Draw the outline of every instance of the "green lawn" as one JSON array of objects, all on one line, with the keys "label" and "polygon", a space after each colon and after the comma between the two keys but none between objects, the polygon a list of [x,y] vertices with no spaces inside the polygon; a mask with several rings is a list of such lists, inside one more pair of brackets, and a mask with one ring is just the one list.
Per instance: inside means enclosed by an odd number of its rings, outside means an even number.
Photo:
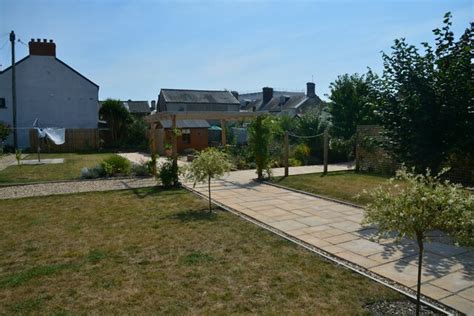
[{"label": "green lawn", "polygon": [[[93,167],[112,154],[79,154],[67,153],[65,154],[41,154],[42,159],[53,158],[64,158],[65,162],[62,164],[38,165],[19,165],[10,166],[0,172],[0,183],[20,183],[44,181],[79,179],[80,177],[80,172],[83,167]],[[36,154],[31,154],[24,159],[35,159],[37,158]]]},{"label": "green lawn", "polygon": [[277,184],[304,191],[358,204],[364,205],[370,202],[370,197],[362,192],[364,189],[368,191],[387,182],[388,178],[384,176],[364,173],[357,173],[353,171],[339,171],[337,172],[331,172],[324,176],[320,173],[297,175],[286,177],[278,177],[273,180]]},{"label": "green lawn", "polygon": [[54,314],[243,314],[316,314],[349,315],[366,314],[364,304],[381,300],[402,299],[400,295],[377,283],[324,260],[310,252],[293,244],[230,213],[219,211],[213,216],[207,215],[206,202],[183,190],[161,191],[155,188],[146,189],[31,198],[1,201],[0,209],[0,310],[7,314],[15,313]]}]

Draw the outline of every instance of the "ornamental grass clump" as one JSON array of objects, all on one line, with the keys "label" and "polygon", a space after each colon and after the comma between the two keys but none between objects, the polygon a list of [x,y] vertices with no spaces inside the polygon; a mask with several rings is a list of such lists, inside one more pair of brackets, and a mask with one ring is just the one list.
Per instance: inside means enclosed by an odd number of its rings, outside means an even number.
[{"label": "ornamental grass clump", "polygon": [[227,155],[227,154],[215,148],[207,148],[199,153],[192,162],[187,171],[187,176],[194,181],[194,187],[199,182],[208,183],[209,212],[212,212],[211,197],[211,180],[218,178],[231,171],[232,165]]},{"label": "ornamental grass clump", "polygon": [[[449,170],[444,169],[436,175],[432,175],[428,169],[425,174],[415,174],[414,169],[410,171],[403,167],[397,173],[395,178],[391,179],[387,187],[379,187],[369,194],[374,200],[365,207],[364,219],[365,223],[378,225],[379,235],[386,236],[394,232],[398,239],[407,238],[414,239],[419,247],[418,259],[417,302],[417,315],[419,315],[420,305],[421,273],[424,245],[429,231],[440,230],[453,237],[458,244],[465,245],[474,245],[474,196],[466,191],[460,186],[441,179],[442,175]],[[392,183],[397,179],[405,181],[403,186]]]}]

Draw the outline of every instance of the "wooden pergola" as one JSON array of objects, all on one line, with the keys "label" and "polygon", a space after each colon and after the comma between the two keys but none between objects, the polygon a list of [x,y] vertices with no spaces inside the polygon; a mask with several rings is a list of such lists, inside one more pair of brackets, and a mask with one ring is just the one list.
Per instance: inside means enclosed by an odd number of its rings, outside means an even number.
[{"label": "wooden pergola", "polygon": [[[201,111],[199,112],[180,111],[176,112],[159,112],[145,117],[145,121],[150,125],[152,132],[150,133],[151,137],[151,152],[156,154],[156,142],[154,130],[155,130],[159,122],[165,120],[171,120],[172,124],[171,127],[174,132],[177,127],[177,120],[219,120],[222,128],[221,137],[222,146],[226,144],[226,136],[225,123],[228,121],[236,121],[254,118],[265,113],[263,112],[247,112],[225,111]],[[173,132],[172,135],[172,152],[173,164],[177,165],[177,159],[178,155],[177,150],[177,135]]]}]

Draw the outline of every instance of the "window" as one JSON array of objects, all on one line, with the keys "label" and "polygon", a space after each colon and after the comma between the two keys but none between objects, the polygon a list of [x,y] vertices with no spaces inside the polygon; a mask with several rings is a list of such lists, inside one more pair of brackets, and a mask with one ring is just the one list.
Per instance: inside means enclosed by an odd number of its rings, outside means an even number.
[{"label": "window", "polygon": [[185,144],[190,144],[190,130],[188,129],[183,129],[182,132],[182,143]]},{"label": "window", "polygon": [[6,105],[5,98],[0,98],[0,108],[6,108]]}]

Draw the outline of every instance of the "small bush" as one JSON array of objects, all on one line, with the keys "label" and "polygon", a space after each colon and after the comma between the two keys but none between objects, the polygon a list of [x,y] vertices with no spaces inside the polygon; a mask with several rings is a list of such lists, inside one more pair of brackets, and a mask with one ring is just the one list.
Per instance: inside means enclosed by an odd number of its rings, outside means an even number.
[{"label": "small bush", "polygon": [[101,164],[101,165],[105,172],[108,176],[114,176],[120,174],[129,175],[131,170],[131,164],[129,160],[125,158],[118,155],[113,155],[103,160]]},{"label": "small bush", "polygon": [[303,143],[302,143],[300,144],[299,144],[295,147],[294,152],[295,159],[301,162],[306,165],[308,164],[308,160],[311,152],[311,150],[309,146]]},{"label": "small bush", "polygon": [[81,169],[81,178],[84,179],[95,179],[103,177],[105,177],[106,173],[102,165],[98,165],[92,168],[87,168],[85,167]]},{"label": "small bush", "polygon": [[147,176],[151,174],[149,167],[149,162],[145,162],[145,163],[138,164],[136,163],[132,164],[131,170],[131,174],[135,176]]},{"label": "small bush", "polygon": [[301,166],[302,164],[302,162],[295,158],[289,158],[288,160],[289,166],[293,167],[297,166]]},{"label": "small bush", "polygon": [[169,159],[161,165],[159,171],[159,177],[163,186],[166,188],[175,187],[179,185],[179,170],[178,166],[174,166],[173,163],[172,159]]}]

